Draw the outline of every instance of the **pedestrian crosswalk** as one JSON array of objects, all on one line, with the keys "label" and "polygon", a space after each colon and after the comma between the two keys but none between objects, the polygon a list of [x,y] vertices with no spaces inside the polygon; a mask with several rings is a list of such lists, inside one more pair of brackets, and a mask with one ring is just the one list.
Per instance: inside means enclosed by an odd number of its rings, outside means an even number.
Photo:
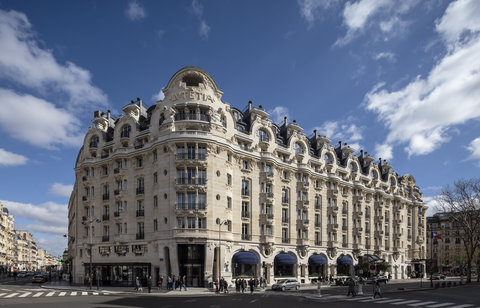
[{"label": "pedestrian crosswalk", "polygon": [[32,298],[53,297],[57,297],[80,296],[97,296],[110,295],[110,292],[106,292],[78,291],[70,291],[48,290],[44,290],[40,291],[36,290],[31,290],[13,291],[6,289],[0,289],[0,299],[23,298]]},{"label": "pedestrian crosswalk", "polygon": [[479,304],[467,303],[443,302],[420,299],[410,299],[400,298],[386,297],[374,298],[366,296],[347,297],[344,295],[325,295],[321,296],[310,294],[304,297],[306,297],[311,300],[319,302],[336,302],[340,301],[364,303],[386,305],[389,305],[401,307],[409,307],[432,308],[480,308]]}]

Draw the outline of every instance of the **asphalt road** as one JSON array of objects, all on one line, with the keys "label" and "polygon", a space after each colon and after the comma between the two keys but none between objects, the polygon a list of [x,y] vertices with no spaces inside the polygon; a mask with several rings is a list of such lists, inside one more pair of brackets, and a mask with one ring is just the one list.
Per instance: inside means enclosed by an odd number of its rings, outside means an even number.
[{"label": "asphalt road", "polygon": [[[88,292],[64,292],[52,290],[43,290],[43,295],[36,298],[32,297],[36,292],[40,293],[39,285],[33,285],[27,281],[13,284],[0,284],[0,307],[66,307],[70,308],[79,307],[145,307],[184,308],[188,307],[229,308],[273,307],[278,308],[287,307],[292,308],[321,307],[374,307],[378,305],[394,307],[462,308],[475,308],[480,307],[480,285],[475,285],[410,292],[399,291],[392,293],[385,293],[383,298],[372,300],[370,295],[366,296],[348,297],[344,295],[345,288],[337,288],[338,292],[331,292],[320,297],[312,290],[305,292],[272,292],[258,293],[253,295],[231,293],[226,295],[210,294],[199,296],[184,295],[179,293],[173,295],[143,294],[103,294],[92,291]],[[14,293],[18,293],[13,297],[5,297]],[[20,294],[31,293],[21,298]]]}]

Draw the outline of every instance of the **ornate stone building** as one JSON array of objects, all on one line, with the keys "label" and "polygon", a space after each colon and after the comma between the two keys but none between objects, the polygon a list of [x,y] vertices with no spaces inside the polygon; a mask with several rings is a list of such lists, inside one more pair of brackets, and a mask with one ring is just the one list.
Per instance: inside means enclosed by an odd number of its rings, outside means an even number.
[{"label": "ornate stone building", "polygon": [[135,276],[186,275],[190,286],[204,285],[220,275],[228,280],[248,276],[265,276],[269,282],[281,277],[296,277],[304,283],[325,275],[347,275],[353,273],[353,265],[364,255],[375,255],[392,263],[392,278],[405,278],[414,268],[419,269],[425,256],[425,207],[420,191],[411,175],[398,175],[386,161],[376,161],[362,151],[358,156],[345,144],[331,145],[329,139],[316,133],[307,137],[297,121],[274,124],[262,106],[254,107],[250,101],[245,110],[240,110],[221,100],[222,92],[208,73],[196,67],[185,67],[173,76],[164,90],[165,98],[148,108],[138,99],[122,108],[124,114],[114,119],[110,113],[96,111],[75,165],[75,187],[69,203],[69,259],[76,283],[85,281],[89,273],[91,247],[95,278],[103,284],[130,285]]},{"label": "ornate stone building", "polygon": [[8,209],[6,208],[0,203],[0,273],[5,273],[9,271],[14,264],[15,260],[15,246],[14,237],[15,233],[14,228],[14,216],[10,215]]}]

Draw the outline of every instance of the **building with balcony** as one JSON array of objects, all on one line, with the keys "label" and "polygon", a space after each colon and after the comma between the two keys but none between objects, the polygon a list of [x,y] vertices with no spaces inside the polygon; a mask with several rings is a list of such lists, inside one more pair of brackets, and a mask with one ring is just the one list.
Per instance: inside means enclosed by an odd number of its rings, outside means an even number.
[{"label": "building with balcony", "polygon": [[14,237],[15,233],[14,228],[14,216],[10,215],[8,209],[0,203],[0,273],[6,273],[11,270],[15,262],[15,244]]},{"label": "building with balcony", "polygon": [[203,286],[221,276],[230,281],[238,277],[264,276],[270,284],[277,278],[294,277],[305,283],[322,276],[350,275],[361,256],[375,255],[392,263],[392,278],[405,278],[414,270],[420,269],[425,258],[425,206],[422,195],[412,175],[398,175],[385,160],[376,161],[365,152],[354,155],[355,150],[342,143],[331,145],[331,140],[314,132],[306,134],[296,121],[273,124],[263,106],[255,107],[250,101],[242,111],[221,100],[223,93],[209,74],[197,67],[186,67],[175,73],[164,90],[165,98],[148,108],[139,98],[122,108],[124,113],[115,119],[109,112],[96,111],[75,164],[75,185],[69,204],[69,241],[68,252],[75,282],[86,282],[89,272],[91,250],[95,276],[101,284],[132,285],[136,276],[186,275],[189,286]]}]

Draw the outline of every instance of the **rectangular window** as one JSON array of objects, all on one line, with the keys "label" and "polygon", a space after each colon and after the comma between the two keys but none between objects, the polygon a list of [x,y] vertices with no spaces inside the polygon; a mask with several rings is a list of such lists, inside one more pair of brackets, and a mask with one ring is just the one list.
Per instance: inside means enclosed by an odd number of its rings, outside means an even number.
[{"label": "rectangular window", "polygon": [[196,219],[195,217],[188,217],[187,220],[188,226],[187,224],[188,228],[189,229],[195,229],[195,225]]},{"label": "rectangular window", "polygon": [[124,223],[123,229],[123,233],[126,234],[128,233],[127,224],[128,223]]},{"label": "rectangular window", "polygon": [[153,201],[153,207],[156,208],[158,207],[158,197],[156,196],[154,196]]},{"label": "rectangular window", "polygon": [[182,229],[186,228],[185,227],[185,218],[183,217],[177,217],[177,228]]},{"label": "rectangular window", "polygon": [[197,203],[198,207],[196,208],[201,209],[206,209],[206,194],[204,193],[198,193],[197,197],[198,197]]},{"label": "rectangular window", "polygon": [[158,220],[156,219],[154,219],[153,223],[153,227],[154,231],[158,231]]},{"label": "rectangular window", "polygon": [[153,175],[153,181],[156,185],[158,182],[158,175],[156,171]]},{"label": "rectangular window", "polygon": [[242,218],[247,218],[251,217],[249,215],[249,203],[245,201],[243,201],[242,204]]},{"label": "rectangular window", "polygon": [[198,218],[198,228],[201,229],[206,229],[206,218]]},{"label": "rectangular window", "polygon": [[177,208],[180,209],[185,209],[186,207],[186,198],[184,193],[177,193]]},{"label": "rectangular window", "polygon": [[232,201],[231,197],[227,197],[227,208],[230,209],[231,209],[232,205]]},{"label": "rectangular window", "polygon": [[231,186],[232,184],[232,176],[229,174],[227,174],[227,185]]},{"label": "rectangular window", "polygon": [[136,165],[138,168],[143,167],[143,158],[139,157],[137,157],[136,161]]},{"label": "rectangular window", "polygon": [[115,234],[120,235],[122,232],[122,225],[121,223],[117,223],[116,226],[117,233]]},{"label": "rectangular window", "polygon": [[196,207],[196,193],[189,193],[187,194],[188,200],[188,207],[186,208],[191,209],[195,209]]}]

